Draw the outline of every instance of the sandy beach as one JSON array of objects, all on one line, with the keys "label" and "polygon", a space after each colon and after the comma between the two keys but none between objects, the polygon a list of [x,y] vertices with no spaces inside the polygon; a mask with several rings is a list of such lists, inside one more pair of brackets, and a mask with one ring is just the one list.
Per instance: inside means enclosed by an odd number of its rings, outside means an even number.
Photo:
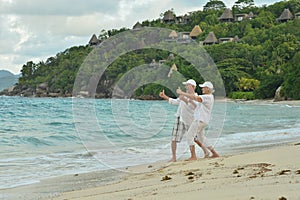
[{"label": "sandy beach", "polygon": [[81,190],[77,190],[60,194],[56,197],[50,199],[57,200],[77,199],[92,200],[103,200],[122,199],[126,200],[145,199],[207,199],[238,200],[257,199],[284,200],[282,199],[296,200],[300,199],[299,187],[300,185],[300,143],[294,143],[292,144],[276,147],[265,150],[234,155],[224,157],[204,159],[198,159],[198,161],[180,161],[173,163],[169,163],[163,162],[128,168],[128,170],[135,173],[129,173],[118,181],[113,183]]},{"label": "sandy beach", "polygon": [[244,200],[250,199],[271,200],[300,200],[299,185],[300,187],[300,142],[285,145],[269,147],[268,149],[252,151],[247,153],[241,153],[213,158],[204,159],[200,158],[196,161],[184,161],[183,158],[176,162],[162,162],[124,168],[123,171],[114,170],[75,174],[42,180],[41,182],[20,187],[3,190],[0,190],[0,199],[34,199],[69,200],[73,199],[94,200],[109,200],[164,199],[205,199]]}]

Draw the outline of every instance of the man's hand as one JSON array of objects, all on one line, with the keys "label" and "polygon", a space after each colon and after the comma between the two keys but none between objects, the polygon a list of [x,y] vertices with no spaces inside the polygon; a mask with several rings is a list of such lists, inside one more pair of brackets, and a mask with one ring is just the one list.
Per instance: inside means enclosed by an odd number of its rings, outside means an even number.
[{"label": "man's hand", "polygon": [[159,95],[161,98],[165,98],[166,96],[164,90],[162,90],[159,94]]}]

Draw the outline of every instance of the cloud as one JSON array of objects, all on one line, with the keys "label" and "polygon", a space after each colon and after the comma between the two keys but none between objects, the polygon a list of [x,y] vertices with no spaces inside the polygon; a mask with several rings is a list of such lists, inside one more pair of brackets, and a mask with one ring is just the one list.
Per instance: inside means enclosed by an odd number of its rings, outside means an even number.
[{"label": "cloud", "polygon": [[21,0],[11,0],[9,1],[5,0],[1,0],[0,9],[0,13],[5,14],[31,15],[49,15],[74,16],[100,12],[109,14],[118,8],[118,0],[101,1],[97,0],[90,0],[86,1],[80,0],[32,0],[27,1]]}]

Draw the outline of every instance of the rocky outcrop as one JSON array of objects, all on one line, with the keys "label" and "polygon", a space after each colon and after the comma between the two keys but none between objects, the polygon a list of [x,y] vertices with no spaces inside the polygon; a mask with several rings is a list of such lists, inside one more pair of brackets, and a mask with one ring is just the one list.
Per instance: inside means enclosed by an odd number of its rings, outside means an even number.
[{"label": "rocky outcrop", "polygon": [[278,89],[277,87],[276,93],[275,91],[274,102],[278,101],[282,101],[286,100],[285,96],[284,96],[282,87],[281,85]]},{"label": "rocky outcrop", "polygon": [[151,95],[143,95],[136,97],[136,99],[143,100],[161,100],[161,98],[157,96]]},{"label": "rocky outcrop", "polygon": [[54,91],[50,91],[47,83],[43,83],[41,84],[40,84],[35,88],[24,86],[14,85],[16,86],[11,87],[0,92],[0,95],[10,96],[14,96],[33,97],[71,97],[72,95],[71,93],[65,92],[67,93],[62,93],[60,89],[55,89]]}]

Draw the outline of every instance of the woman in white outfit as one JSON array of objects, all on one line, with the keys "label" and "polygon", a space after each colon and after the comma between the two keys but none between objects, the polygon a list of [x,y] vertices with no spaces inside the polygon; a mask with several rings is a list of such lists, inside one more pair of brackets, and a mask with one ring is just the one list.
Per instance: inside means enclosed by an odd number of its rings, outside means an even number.
[{"label": "woman in white outfit", "polygon": [[197,160],[194,143],[195,142],[202,147],[205,157],[209,157],[209,150],[212,154],[212,157],[218,157],[219,155],[209,143],[204,135],[204,130],[205,128],[208,124],[210,120],[211,116],[211,112],[213,107],[214,101],[214,97],[212,93],[214,92],[213,85],[211,82],[206,82],[203,84],[198,85],[202,88],[202,91],[203,94],[198,96],[199,95],[190,94],[182,91],[181,89],[177,89],[177,94],[185,96],[197,102],[197,106],[194,113],[194,119],[188,131],[187,136],[187,141],[190,148],[191,156],[188,160]]}]

